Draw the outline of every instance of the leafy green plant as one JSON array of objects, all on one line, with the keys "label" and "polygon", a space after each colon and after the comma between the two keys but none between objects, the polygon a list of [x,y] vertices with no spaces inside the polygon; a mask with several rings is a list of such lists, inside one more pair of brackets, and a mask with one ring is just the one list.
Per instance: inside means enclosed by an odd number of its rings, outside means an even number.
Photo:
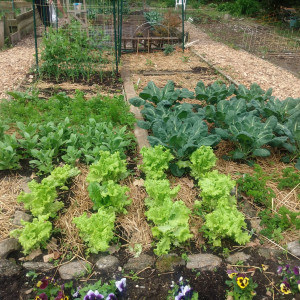
[{"label": "leafy green plant", "polygon": [[205,238],[206,236],[214,247],[220,247],[222,239],[227,237],[232,239],[239,244],[243,245],[250,241],[250,236],[242,229],[247,227],[245,222],[243,214],[237,210],[236,206],[231,206],[225,205],[223,206],[219,205],[214,211],[210,213],[205,216],[205,225],[200,229],[204,231]]},{"label": "leafy green plant", "polygon": [[[180,189],[180,185],[177,186],[172,189],[170,188],[170,184],[168,180],[164,179],[165,180],[153,180],[149,179],[145,181],[145,185],[147,193],[150,196],[149,201],[152,201],[150,200],[151,198],[155,202],[155,206],[163,206],[164,202],[167,201],[174,199],[177,195]],[[146,202],[148,201],[147,199]]]},{"label": "leafy green plant", "polygon": [[267,119],[263,124],[258,117],[252,116],[246,116],[239,119],[234,123],[229,126],[229,131],[231,135],[230,139],[234,142],[237,148],[232,154],[233,159],[246,159],[250,156],[266,157],[270,155],[270,150],[261,147],[271,144],[276,147],[282,146],[287,139],[287,137],[281,138],[276,138],[273,133],[273,131],[277,125],[277,121],[276,117],[272,116]]},{"label": "leafy green plant", "polygon": [[113,233],[115,218],[115,211],[111,208],[107,209],[103,208],[99,208],[97,213],[92,214],[88,217],[85,211],[81,216],[73,218],[73,222],[79,230],[79,234],[83,240],[87,243],[88,248],[87,253],[96,253],[106,251],[109,247],[109,243],[113,237]]},{"label": "leafy green plant", "polygon": [[247,196],[249,196],[257,203],[262,204],[268,207],[270,205],[271,199],[275,197],[275,192],[270,188],[266,187],[266,185],[267,181],[272,178],[271,177],[265,174],[262,169],[259,165],[255,164],[254,167],[254,172],[253,176],[246,174],[242,177],[237,180],[238,186],[240,191],[245,192]]},{"label": "leafy green plant", "polygon": [[260,231],[260,233],[269,238],[274,240],[274,241],[278,242],[283,238],[282,233],[293,226],[297,229],[300,229],[300,221],[299,219],[300,213],[293,212],[283,206],[278,210],[278,213],[272,213],[271,209],[266,209],[258,213],[260,218],[261,216],[261,221],[260,225],[264,225],[265,228]]},{"label": "leafy green plant", "polygon": [[206,174],[211,168],[215,166],[217,159],[211,147],[205,146],[201,146],[201,147],[192,153],[190,157],[191,164],[190,165],[191,170],[191,174],[194,178],[198,180]]},{"label": "leafy green plant", "polygon": [[226,294],[228,298],[229,296],[233,297],[234,300],[251,300],[256,294],[255,290],[258,286],[255,282],[254,284],[252,277],[244,273],[239,273],[238,271],[234,270],[228,270],[227,272],[230,279],[225,282],[229,287],[229,289]]},{"label": "leafy green plant", "polygon": [[295,168],[288,167],[282,170],[282,178],[279,178],[278,183],[278,188],[281,190],[288,188],[290,188],[292,189],[297,186],[300,182],[300,176],[299,172],[294,169]]},{"label": "leafy green plant", "polygon": [[30,160],[30,166],[33,168],[37,168],[39,171],[36,173],[39,175],[46,173],[50,173],[54,168],[53,163],[54,153],[55,149],[50,150],[49,148],[48,150],[40,149],[42,150],[32,149],[31,152],[32,157],[37,159]]},{"label": "leafy green plant", "polygon": [[4,137],[5,131],[9,129],[9,126],[7,125],[1,120],[0,123],[0,139],[2,140]]},{"label": "leafy green plant", "polygon": [[184,88],[182,89],[175,89],[175,85],[173,81],[169,80],[165,86],[164,88],[158,88],[155,84],[154,82],[150,81],[148,84],[139,95],[139,97],[135,97],[130,99],[130,103],[133,105],[138,107],[145,104],[145,103],[146,102],[142,100],[147,100],[156,104],[164,100],[168,101],[171,104],[175,103],[176,101],[181,100],[185,98],[188,98],[193,99],[194,95],[194,93]]},{"label": "leafy green plant", "polygon": [[170,150],[160,145],[158,145],[154,147],[147,147],[149,148],[144,147],[141,149],[141,153],[143,157],[143,163],[139,167],[146,175],[147,179],[165,179],[167,175],[163,172],[169,168],[169,163],[174,157],[170,152]]},{"label": "leafy green plant", "polygon": [[253,100],[257,101],[261,103],[262,103],[270,99],[272,99],[272,89],[268,89],[267,91],[262,90],[258,84],[254,83],[250,86],[250,89],[249,89],[243,85],[239,85],[237,89],[235,89],[234,94],[235,94],[237,99],[244,99],[248,102],[250,102]]},{"label": "leafy green plant", "polygon": [[231,205],[229,206],[236,204],[236,200],[234,197],[230,197],[230,192],[234,189],[235,185],[235,181],[233,181],[230,177],[223,174],[218,173],[215,169],[214,171],[206,173],[206,175],[199,180],[198,184],[201,190],[200,195],[202,199],[201,206],[204,210],[209,212],[215,209],[222,204],[222,206]]},{"label": "leafy green plant", "polygon": [[6,133],[3,137],[2,141],[0,141],[0,149],[1,147],[0,156],[0,170],[12,169],[16,169],[20,168],[20,166],[19,161],[21,157],[18,152],[17,149],[19,145],[18,144],[15,134],[11,135],[6,135]]},{"label": "leafy green plant", "polygon": [[88,183],[94,182],[98,182],[98,183],[110,180],[117,181],[126,178],[128,174],[126,167],[126,161],[120,158],[120,153],[116,152],[112,154],[107,151],[100,151],[100,160],[91,165],[89,169],[89,173],[86,179]]},{"label": "leafy green plant", "polygon": [[21,221],[22,225],[25,227],[21,229],[16,229],[11,232],[10,235],[17,238],[19,242],[22,246],[24,254],[30,253],[31,251],[40,247],[45,247],[47,241],[50,237],[52,230],[52,226],[51,222],[47,221],[47,216],[39,216],[38,218],[34,218],[32,222],[27,222]]},{"label": "leafy green plant", "polygon": [[89,195],[94,204],[93,209],[97,210],[101,207],[106,207],[104,208],[112,207],[116,213],[126,213],[125,206],[129,205],[131,202],[126,194],[129,190],[129,188],[125,186],[120,186],[119,184],[115,183],[111,180],[106,181],[108,182],[103,182],[101,185],[96,182],[91,182],[88,187]]},{"label": "leafy green plant", "polygon": [[144,16],[148,23],[153,26],[154,25],[161,24],[163,20],[163,15],[156,11],[150,11],[148,12],[144,12]]},{"label": "leafy green plant", "polygon": [[58,211],[64,206],[63,202],[55,201],[58,195],[57,194],[56,188],[60,187],[63,189],[68,189],[64,185],[69,178],[75,176],[79,173],[78,169],[66,165],[63,167],[58,167],[52,171],[51,175],[45,178],[39,183],[33,180],[27,184],[31,192],[26,194],[23,190],[17,198],[18,202],[23,202],[25,208],[30,210],[33,216],[39,217],[37,216],[55,217]]},{"label": "leafy green plant", "polygon": [[[62,78],[67,78],[72,80],[79,79],[84,79],[88,81],[91,79],[91,76],[98,73],[99,66],[108,63],[108,60],[102,56],[102,51],[99,51],[88,36],[85,31],[80,30],[80,26],[79,22],[72,22],[69,26],[63,29],[62,28],[54,29],[50,28],[49,32],[44,37],[42,43],[42,48],[41,57],[42,63],[40,69],[42,76],[49,78],[54,78],[57,82]],[[98,42],[104,47],[103,40]],[[94,67],[98,64],[98,68]]]},{"label": "leafy green plant", "polygon": [[164,52],[163,50],[164,54],[165,55],[167,56],[174,52],[174,49],[172,45],[168,44],[164,45]]},{"label": "leafy green plant", "polygon": [[178,108],[178,110],[174,109],[174,114],[170,114],[163,119],[157,119],[151,127],[153,135],[148,137],[151,146],[162,145],[170,149],[175,157],[179,159],[185,159],[189,157],[189,155],[202,146],[214,146],[218,144],[220,140],[219,136],[215,134],[209,134],[207,125],[199,117],[189,118],[188,114]]},{"label": "leafy green plant", "polygon": [[171,199],[176,196],[181,186],[178,186],[171,191],[168,180],[146,180],[145,183],[146,191],[150,197],[145,202],[148,208],[145,214],[149,220],[153,222],[155,226],[152,229],[152,233],[154,237],[160,239],[155,250],[154,249],[155,254],[160,255],[168,253],[172,244],[177,246],[192,237],[190,233],[188,223],[190,211],[181,200],[173,202]]},{"label": "leafy green plant", "polygon": [[235,89],[233,84],[229,88],[224,84],[219,84],[218,82],[214,82],[211,86],[205,87],[205,84],[201,81],[199,81],[195,89],[195,93],[196,97],[194,97],[198,100],[204,100],[209,104],[215,104],[222,100],[226,100],[225,99],[233,94]]},{"label": "leafy green plant", "polygon": [[[64,93],[55,94],[46,101],[39,97],[38,91],[33,90],[31,94],[28,92],[9,92],[10,96],[15,100],[13,101],[3,99],[0,104],[0,116],[7,124],[17,122],[21,136],[23,131],[33,135],[34,131],[29,129],[33,126],[33,123],[42,124],[46,124],[54,120],[58,123],[63,121],[68,117],[71,125],[77,127],[89,123],[89,119],[95,119],[97,123],[104,122],[111,123],[115,126],[122,126],[126,125],[132,127],[135,122],[134,115],[129,110],[129,106],[122,95],[116,95],[112,97],[103,95],[98,95],[92,98],[86,99],[84,93],[79,91],[75,92],[74,96],[70,97]],[[18,122],[22,122],[29,125],[27,126],[23,125],[22,130],[19,126]]]}]

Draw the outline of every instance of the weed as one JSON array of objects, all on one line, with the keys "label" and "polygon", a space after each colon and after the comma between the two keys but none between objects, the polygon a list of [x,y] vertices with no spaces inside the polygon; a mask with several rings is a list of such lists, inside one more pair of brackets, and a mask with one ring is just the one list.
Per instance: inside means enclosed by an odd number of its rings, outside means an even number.
[{"label": "weed", "polygon": [[164,46],[165,50],[164,48],[164,55],[168,56],[169,55],[174,52],[174,47],[171,45],[168,44]]},{"label": "weed", "polygon": [[292,189],[297,186],[300,182],[300,175],[298,170],[297,172],[294,168],[288,167],[282,170],[282,179],[281,177],[278,181],[278,188],[281,190],[288,188]]},{"label": "weed", "polygon": [[182,259],[187,262],[189,261],[188,255],[186,253],[182,253],[181,256]]},{"label": "weed", "polygon": [[190,57],[188,56],[183,56],[179,59],[183,60],[181,61],[185,63],[189,62]]},{"label": "weed", "polygon": [[271,199],[275,197],[275,195],[274,191],[270,188],[266,187],[266,183],[271,177],[266,175],[263,171],[261,167],[259,165],[255,165],[254,168],[254,172],[253,176],[246,174],[237,181],[239,185],[239,190],[246,193],[246,195],[251,197],[256,203],[262,204],[268,207],[271,203]]},{"label": "weed", "polygon": [[146,61],[146,65],[149,66],[154,66],[154,64],[151,59],[148,59],[147,57]]}]

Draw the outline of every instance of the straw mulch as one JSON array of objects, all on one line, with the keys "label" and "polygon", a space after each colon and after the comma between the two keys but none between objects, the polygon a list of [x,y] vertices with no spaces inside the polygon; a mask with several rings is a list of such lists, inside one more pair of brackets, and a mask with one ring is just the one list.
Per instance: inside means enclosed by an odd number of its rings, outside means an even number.
[{"label": "straw mulch", "polygon": [[[218,158],[216,165],[216,169],[221,173],[228,174],[235,180],[242,176],[242,174],[248,174],[252,175],[254,173],[254,169],[248,165],[232,161],[222,159],[222,155],[229,155],[227,154],[235,148],[230,142],[222,141],[218,146],[217,150],[215,153]],[[276,197],[272,199],[272,211],[277,212],[280,207],[283,206],[294,212],[300,212],[300,203],[298,197],[300,190],[300,184],[292,190],[279,190],[277,186],[278,184],[276,181],[268,180],[265,187],[271,188],[275,193]],[[262,167],[264,173],[268,176],[272,176],[276,177],[280,174],[282,174],[282,170],[288,167],[293,167],[293,165],[284,163],[280,161],[281,157],[280,154],[273,151],[270,157],[264,158],[256,158],[256,163]],[[283,239],[279,244],[284,245],[289,242],[298,239],[300,235],[300,231],[293,228],[282,233]],[[249,199],[248,199],[259,213],[262,208],[257,206]],[[266,242],[263,246],[274,247],[274,244]],[[248,217],[246,218],[250,219],[252,218]]]},{"label": "straw mulch", "polygon": [[[172,177],[171,180],[173,188],[179,184],[181,188],[175,200],[182,200],[189,209],[193,211],[195,200],[199,199],[198,197],[199,191],[197,187],[195,186],[193,180],[186,177],[179,178],[175,177]],[[199,232],[199,230],[203,225],[204,220],[200,217],[194,214],[190,214],[189,224],[190,226],[190,230],[193,235],[193,239],[197,248],[200,249],[205,243],[202,232]]]},{"label": "straw mulch", "polygon": [[72,222],[73,218],[80,216],[84,213],[82,212],[88,211],[92,208],[93,204],[89,197],[88,190],[87,191],[88,183],[86,182],[86,178],[88,171],[87,167],[85,165],[81,165],[77,168],[79,168],[81,172],[74,180],[71,189],[70,198],[69,196],[70,205],[65,212],[61,213],[58,218],[54,224],[55,227],[60,229],[62,233],[62,239],[60,244],[62,245],[61,252],[71,251],[79,256],[83,256],[83,251],[85,247],[79,235],[78,231],[76,227]]},{"label": "straw mulch", "polygon": [[129,193],[129,197],[132,201],[131,205],[127,209],[128,213],[121,215],[117,217],[117,222],[119,230],[122,232],[122,239],[126,241],[129,247],[133,249],[135,245],[140,244],[142,247],[143,251],[149,250],[151,248],[152,236],[151,230],[145,216],[145,206],[144,201],[147,195],[144,188],[142,186],[144,181],[140,180],[135,180],[132,178],[128,178],[122,183],[127,185],[130,189]]},{"label": "straw mulch", "polygon": [[17,197],[23,189],[26,182],[26,178],[16,175],[18,176],[11,176],[0,179],[0,229],[1,227],[0,234],[0,241],[1,241],[9,237],[9,232],[17,227],[13,224],[12,221],[16,210],[23,210],[23,205],[17,202]]},{"label": "straw mulch", "polygon": [[[88,190],[87,191],[88,184],[86,181],[88,170],[86,166],[79,166],[81,173],[75,178],[72,186],[69,200],[71,204],[65,212],[61,214],[55,223],[55,227],[60,229],[62,233],[61,245],[63,245],[60,251],[63,253],[69,251],[82,257],[85,247],[79,235],[77,228],[72,222],[73,218],[76,217],[81,216],[83,212],[87,212],[92,208],[93,204],[89,197]],[[129,197],[132,201],[131,205],[127,208],[128,213],[117,217],[117,226],[122,234],[121,239],[124,240],[133,248],[135,244],[141,244],[144,251],[151,248],[152,234],[149,226],[146,221],[144,213],[144,199],[146,195],[145,191],[140,186],[136,186],[131,178],[124,180],[123,184],[125,184],[130,188]]]}]

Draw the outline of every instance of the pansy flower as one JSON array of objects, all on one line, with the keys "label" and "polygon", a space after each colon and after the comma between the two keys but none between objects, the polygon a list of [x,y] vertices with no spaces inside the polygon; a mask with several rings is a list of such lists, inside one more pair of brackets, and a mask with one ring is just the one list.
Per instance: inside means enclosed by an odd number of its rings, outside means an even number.
[{"label": "pansy flower", "polygon": [[115,284],[120,293],[123,293],[125,291],[126,285],[126,278],[122,278],[120,281],[116,281]]},{"label": "pansy flower", "polygon": [[186,286],[181,286],[180,288],[180,292],[178,294],[175,298],[175,300],[190,299],[192,298],[193,292],[192,288],[188,285],[184,285]]},{"label": "pansy flower", "polygon": [[300,290],[300,280],[297,281],[298,287],[299,292]]},{"label": "pansy flower", "polygon": [[283,267],[282,266],[278,266],[277,270],[277,274],[281,275],[280,274],[282,273],[283,269]]},{"label": "pansy flower", "polygon": [[117,300],[117,297],[112,293],[111,293],[107,296],[106,300]]},{"label": "pansy flower", "polygon": [[291,273],[290,266],[288,263],[285,267],[285,271],[288,273]]},{"label": "pansy flower", "polygon": [[97,289],[94,293],[91,289],[90,291],[87,291],[89,292],[85,295],[84,300],[99,300],[104,299],[104,296],[97,291]]},{"label": "pansy flower", "polygon": [[238,286],[242,289],[246,288],[248,286],[249,282],[249,278],[245,276],[247,275],[244,274],[238,274],[236,279]]},{"label": "pansy flower", "polygon": [[290,294],[291,292],[290,286],[288,282],[285,281],[280,284],[280,289],[283,294]]},{"label": "pansy flower", "polygon": [[294,267],[293,270],[294,273],[297,277],[299,274],[299,267]]},{"label": "pansy flower", "polygon": [[237,270],[227,270],[228,277],[231,279],[235,277],[238,273]]},{"label": "pansy flower", "polygon": [[63,291],[59,291],[57,297],[53,300],[69,300],[69,297],[65,295]]},{"label": "pansy flower", "polygon": [[35,297],[35,300],[48,300],[48,298],[46,294],[44,293],[40,294],[40,295]]}]

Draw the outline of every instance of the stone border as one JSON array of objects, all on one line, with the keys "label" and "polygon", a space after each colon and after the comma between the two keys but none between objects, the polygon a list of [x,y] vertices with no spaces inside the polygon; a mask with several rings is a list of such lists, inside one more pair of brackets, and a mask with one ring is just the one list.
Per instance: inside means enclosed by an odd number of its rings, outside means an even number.
[{"label": "stone border", "polygon": [[[126,101],[129,103],[129,99],[130,99],[137,96],[131,79],[131,73],[129,68],[125,66],[121,69],[121,77],[123,81],[124,91]],[[141,128],[137,126],[137,123],[135,123],[134,128],[134,133],[136,137],[137,141],[138,149],[140,151],[142,147],[150,147],[150,145],[147,138],[148,134],[147,130]],[[130,104],[130,112],[132,112],[135,116],[137,120],[144,120],[139,108],[135,107],[134,106]]]}]

